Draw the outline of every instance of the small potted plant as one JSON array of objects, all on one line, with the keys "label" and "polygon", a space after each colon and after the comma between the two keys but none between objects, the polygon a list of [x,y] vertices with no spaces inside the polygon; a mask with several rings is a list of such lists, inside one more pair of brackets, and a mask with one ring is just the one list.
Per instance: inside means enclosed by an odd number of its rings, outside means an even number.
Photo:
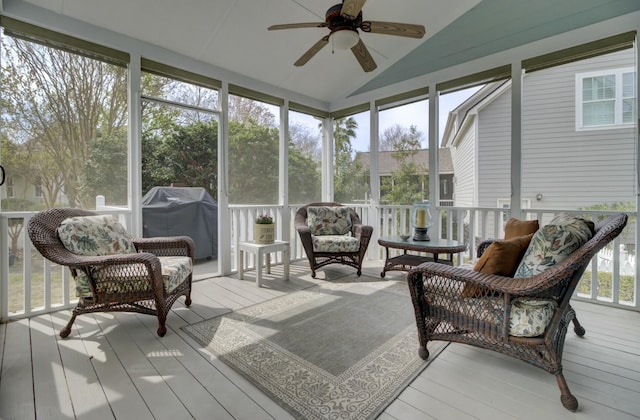
[{"label": "small potted plant", "polygon": [[275,237],[275,224],[272,216],[267,214],[257,216],[255,221],[254,228],[254,241],[259,244],[270,244],[274,243]]}]

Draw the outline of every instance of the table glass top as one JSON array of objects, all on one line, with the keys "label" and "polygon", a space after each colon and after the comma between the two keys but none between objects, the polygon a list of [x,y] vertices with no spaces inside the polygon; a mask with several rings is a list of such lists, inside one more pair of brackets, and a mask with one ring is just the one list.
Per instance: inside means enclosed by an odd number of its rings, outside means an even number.
[{"label": "table glass top", "polygon": [[378,239],[379,244],[384,246],[386,244],[399,247],[406,246],[420,247],[437,248],[444,248],[461,247],[466,249],[466,246],[458,241],[446,239],[442,239],[431,237],[431,241],[417,241],[412,239],[414,235],[412,235],[406,240],[404,240],[398,236],[383,236]]}]

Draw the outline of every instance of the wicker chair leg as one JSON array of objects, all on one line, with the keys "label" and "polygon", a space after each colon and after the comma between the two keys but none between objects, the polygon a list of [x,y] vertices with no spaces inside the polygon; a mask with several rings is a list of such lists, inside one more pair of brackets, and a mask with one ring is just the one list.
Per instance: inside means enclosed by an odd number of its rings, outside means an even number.
[{"label": "wicker chair leg", "polygon": [[70,320],[67,324],[60,332],[60,338],[64,338],[68,337],[71,331],[72,326],[77,316],[78,315],[74,312]]},{"label": "wicker chair leg", "polygon": [[157,330],[158,337],[162,337],[166,334],[167,330],[167,329],[165,325],[166,321],[166,315],[159,314],[158,317],[159,326]]},{"label": "wicker chair leg", "polygon": [[585,335],[586,331],[582,326],[577,319],[578,318],[574,316],[573,320],[572,321],[574,325],[574,331],[577,336],[582,337]]},{"label": "wicker chair leg", "polygon": [[424,346],[420,345],[418,351],[419,356],[421,359],[426,360],[428,359],[430,355],[426,345]]},{"label": "wicker chair leg", "polygon": [[186,307],[189,307],[191,305],[192,301],[190,294],[190,293],[186,295],[185,304]]},{"label": "wicker chair leg", "polygon": [[556,379],[561,392],[561,402],[564,407],[569,410],[573,412],[577,410],[578,406],[578,402],[576,398],[572,395],[569,389],[563,374],[562,371],[556,374]]}]

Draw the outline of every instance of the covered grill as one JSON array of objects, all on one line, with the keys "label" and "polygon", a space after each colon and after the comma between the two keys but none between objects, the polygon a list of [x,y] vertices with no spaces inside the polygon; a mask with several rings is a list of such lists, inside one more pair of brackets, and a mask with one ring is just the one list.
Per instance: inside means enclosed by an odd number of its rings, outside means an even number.
[{"label": "covered grill", "polygon": [[153,187],[142,199],[143,237],[151,237],[185,235],[191,237],[195,243],[195,259],[213,258],[217,257],[217,220],[218,207],[217,203],[205,189],[200,187]]}]

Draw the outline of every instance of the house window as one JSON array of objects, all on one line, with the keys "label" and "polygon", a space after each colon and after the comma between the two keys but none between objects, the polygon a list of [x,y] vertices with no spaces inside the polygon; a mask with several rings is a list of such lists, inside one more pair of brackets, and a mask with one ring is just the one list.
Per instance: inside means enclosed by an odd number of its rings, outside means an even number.
[{"label": "house window", "polygon": [[12,178],[7,178],[6,189],[6,197],[9,198],[13,198],[14,196],[14,182]]},{"label": "house window", "polygon": [[42,190],[42,186],[40,185],[35,185],[35,192],[34,194],[35,198],[42,198],[43,195]]},{"label": "house window", "polygon": [[576,130],[612,127],[613,128],[633,124],[637,110],[635,108],[635,73],[631,67],[587,73],[576,74]]}]

